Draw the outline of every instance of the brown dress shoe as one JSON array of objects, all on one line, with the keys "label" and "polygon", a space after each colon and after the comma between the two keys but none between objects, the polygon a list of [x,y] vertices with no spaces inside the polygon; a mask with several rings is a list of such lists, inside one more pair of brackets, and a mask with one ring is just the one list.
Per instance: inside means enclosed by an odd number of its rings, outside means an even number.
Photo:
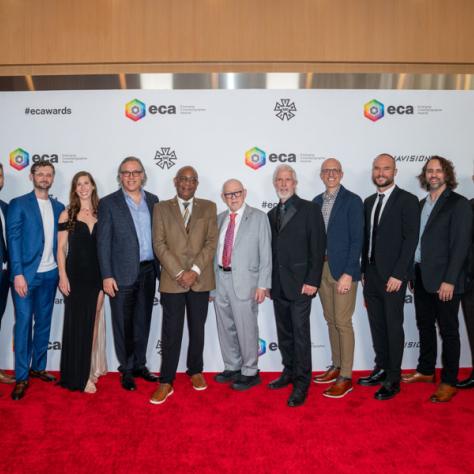
[{"label": "brown dress shoe", "polygon": [[207,384],[204,377],[202,373],[198,373],[191,376],[191,382],[192,384],[194,389],[200,391],[207,389]]},{"label": "brown dress shoe", "polygon": [[419,382],[430,383],[434,383],[435,381],[435,375],[424,375],[416,371],[410,374],[405,374],[401,376],[401,380],[406,383],[414,383]]},{"label": "brown dress shoe", "polygon": [[174,393],[174,391],[172,385],[168,383],[161,383],[153,394],[150,400],[150,403],[155,404],[161,404],[165,402],[168,397]]},{"label": "brown dress shoe", "polygon": [[25,394],[26,390],[28,386],[28,381],[19,381],[21,382],[16,382],[15,386],[11,394],[11,398],[14,400],[20,400]]},{"label": "brown dress shoe", "polygon": [[341,377],[336,380],[336,382],[323,392],[323,396],[331,398],[341,398],[348,394],[349,392],[353,390],[352,381]]},{"label": "brown dress shoe", "polygon": [[9,384],[14,384],[15,382],[15,378],[11,375],[7,374],[2,370],[0,370],[0,383]]},{"label": "brown dress shoe", "polygon": [[45,370],[37,371],[30,369],[29,374],[30,377],[34,378],[38,378],[43,381],[46,382],[52,382],[56,381],[56,377],[51,374]]},{"label": "brown dress shoe", "polygon": [[333,367],[335,366],[330,366],[327,371],[322,374],[318,375],[314,377],[313,381],[318,384],[325,384],[333,382],[335,382],[340,373],[340,369]]},{"label": "brown dress shoe", "polygon": [[452,398],[457,392],[457,388],[448,384],[440,383],[436,391],[430,398],[431,401],[435,403],[442,402],[449,402]]}]

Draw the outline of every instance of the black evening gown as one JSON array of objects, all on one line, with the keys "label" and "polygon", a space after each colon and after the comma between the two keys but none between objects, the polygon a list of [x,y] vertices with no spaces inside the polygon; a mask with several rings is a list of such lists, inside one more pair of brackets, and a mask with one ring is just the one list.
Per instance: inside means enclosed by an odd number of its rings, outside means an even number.
[{"label": "black evening gown", "polygon": [[[66,260],[66,270],[70,285],[70,295],[64,298],[65,304],[60,372],[60,385],[71,390],[84,390],[90,375],[92,344],[98,296],[101,289],[101,280],[96,245],[96,224],[91,233],[87,224],[81,221],[76,221],[73,230],[69,230],[68,239],[68,252]],[[58,230],[67,230],[67,223],[61,223]]]}]

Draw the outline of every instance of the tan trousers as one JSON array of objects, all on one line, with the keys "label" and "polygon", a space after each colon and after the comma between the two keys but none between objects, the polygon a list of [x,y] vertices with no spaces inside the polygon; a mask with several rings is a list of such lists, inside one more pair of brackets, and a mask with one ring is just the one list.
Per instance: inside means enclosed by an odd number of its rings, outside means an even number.
[{"label": "tan trousers", "polygon": [[336,287],[337,282],[332,276],[327,262],[324,262],[322,277],[319,293],[323,309],[324,316],[328,325],[332,356],[332,364],[336,367],[341,369],[340,376],[351,378],[352,372],[354,352],[354,335],[352,323],[352,317],[355,307],[357,288],[357,282],[353,282],[351,288],[347,294],[337,294]]}]

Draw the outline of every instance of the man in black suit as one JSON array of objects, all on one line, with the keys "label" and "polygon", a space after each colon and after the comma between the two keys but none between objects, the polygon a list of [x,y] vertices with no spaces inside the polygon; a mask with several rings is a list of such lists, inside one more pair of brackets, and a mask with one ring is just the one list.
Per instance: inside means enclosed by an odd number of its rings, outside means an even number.
[{"label": "man in black suit", "polygon": [[296,194],[297,179],[295,171],[289,165],[281,165],[274,170],[273,185],[281,202],[268,213],[272,234],[272,255],[273,263],[271,296],[273,300],[279,345],[284,369],[280,377],[269,384],[269,389],[278,389],[293,383],[293,390],[288,400],[288,406],[293,407],[302,405],[306,398],[311,379],[311,367],[312,363],[309,319],[312,301],[320,285],[325,248],[325,227],[320,208],[317,204],[299,198]]},{"label": "man in black suit", "polygon": [[408,280],[412,277],[413,258],[418,238],[419,226],[419,205],[417,197],[397,187],[394,182],[397,171],[394,158],[388,154],[381,154],[374,159],[372,170],[372,180],[377,189],[377,193],[370,196],[364,201],[365,217],[365,236],[362,257],[362,268],[364,287],[363,291],[366,303],[375,354],[375,367],[370,376],[359,379],[359,384],[369,386],[382,385],[374,395],[377,400],[391,399],[399,393],[400,389],[401,366],[404,346],[404,332],[403,328],[404,310],[404,299]]},{"label": "man in black suit", "polygon": [[99,263],[103,280],[104,292],[109,295],[112,314],[112,322],[116,354],[120,365],[122,387],[127,390],[136,390],[134,377],[140,377],[153,383],[158,380],[157,376],[151,374],[146,366],[146,355],[156,284],[156,279],[159,275],[159,262],[154,256],[152,244],[152,223],[153,207],[158,201],[158,197],[143,190],[146,179],[146,173],[140,160],[135,157],[127,157],[120,163],[117,179],[122,188],[100,200],[98,211],[98,230],[97,239]]},{"label": "man in black suit", "polygon": [[452,162],[439,156],[433,156],[425,164],[418,178],[422,187],[430,193],[421,202],[421,213],[420,236],[415,255],[415,280],[414,289],[417,326],[420,334],[420,354],[416,371],[403,377],[404,382],[434,382],[437,351],[436,321],[438,323],[442,340],[442,363],[441,382],[436,391],[430,398],[432,402],[448,402],[455,395],[460,354],[460,344],[458,315],[461,296],[465,288],[467,257],[471,241],[472,219],[472,211],[467,199],[453,191],[457,186],[454,169]]}]

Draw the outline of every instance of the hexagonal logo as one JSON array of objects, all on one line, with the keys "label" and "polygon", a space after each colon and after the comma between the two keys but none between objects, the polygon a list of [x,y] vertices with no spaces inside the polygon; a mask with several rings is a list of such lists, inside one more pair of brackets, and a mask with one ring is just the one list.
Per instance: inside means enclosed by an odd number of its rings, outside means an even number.
[{"label": "hexagonal logo", "polygon": [[258,356],[261,356],[265,354],[266,352],[266,341],[262,339],[259,338],[258,343]]},{"label": "hexagonal logo", "polygon": [[262,150],[257,147],[250,148],[245,154],[245,164],[254,170],[258,169],[266,164],[266,153]]},{"label": "hexagonal logo", "polygon": [[146,114],[146,105],[138,99],[134,99],[128,102],[125,107],[125,116],[134,121],[138,121],[143,118]]},{"label": "hexagonal logo", "polygon": [[23,169],[29,165],[29,153],[21,148],[17,148],[9,154],[10,166],[19,171]]},{"label": "hexagonal logo", "polygon": [[384,104],[374,99],[364,104],[364,116],[370,120],[374,122],[380,120],[384,115]]}]

